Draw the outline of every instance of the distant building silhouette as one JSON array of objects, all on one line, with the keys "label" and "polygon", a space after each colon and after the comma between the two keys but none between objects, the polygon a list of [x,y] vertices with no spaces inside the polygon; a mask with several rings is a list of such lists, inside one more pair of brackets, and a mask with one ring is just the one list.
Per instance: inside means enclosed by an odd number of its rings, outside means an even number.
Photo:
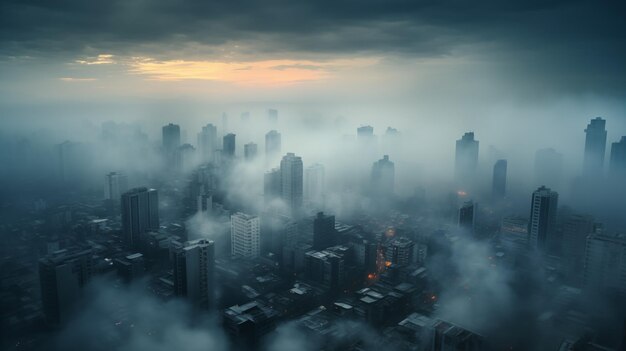
[{"label": "distant building silhouette", "polygon": [[304,175],[304,196],[307,201],[311,204],[318,206],[324,206],[325,178],[325,170],[322,164],[315,164],[311,166],[306,168]]},{"label": "distant building silhouette", "polygon": [[229,133],[223,137],[223,145],[222,154],[225,159],[232,159],[235,157],[236,147],[236,135],[232,133]]},{"label": "distant building silhouette", "polygon": [[256,216],[246,214],[241,212],[231,215],[231,254],[237,256],[248,258],[255,258],[260,256],[260,219]]},{"label": "distant building silhouette", "polygon": [[122,195],[121,200],[121,214],[124,243],[128,249],[136,251],[141,249],[142,236],[149,231],[159,231],[158,195],[157,190],[142,187],[132,189]]},{"label": "distant building silhouette", "polygon": [[373,163],[371,174],[371,184],[373,193],[378,196],[388,197],[393,196],[395,184],[395,166],[393,162],[389,160],[389,156],[384,154],[383,158]]},{"label": "distant building silhouette", "polygon": [[280,198],[282,193],[281,176],[280,169],[274,168],[264,174],[264,194],[265,204],[270,203],[273,199]]},{"label": "distant building silhouette", "polygon": [[278,120],[278,110],[270,108],[269,110],[268,108],[268,120],[273,124],[277,122]]},{"label": "distant building silhouette", "polygon": [[595,232],[596,224],[592,216],[586,215],[573,214],[568,217],[563,224],[562,255],[562,264],[565,278],[570,285],[578,287],[582,285],[582,281],[584,269],[585,257],[585,253],[587,237]]},{"label": "distant building silhouette", "polygon": [[266,158],[270,159],[280,155],[281,151],[281,134],[275,130],[272,130],[265,134],[265,148]]},{"label": "distant building silhouette", "polygon": [[583,165],[583,174],[588,176],[591,175],[602,175],[605,155],[607,132],[605,128],[606,121],[598,116],[597,118],[592,119],[585,130],[586,135],[584,156]]},{"label": "distant building silhouette", "polygon": [[173,264],[174,292],[176,296],[183,297],[195,308],[208,309],[213,305],[214,301],[215,279],[214,242],[206,239],[197,239],[199,240],[190,241],[183,244],[174,242],[172,248]]},{"label": "distant building silhouette", "polygon": [[170,123],[167,125],[162,127],[162,143],[164,151],[167,153],[173,154],[178,148],[181,144],[181,137],[180,126],[175,124]]},{"label": "distant building silhouette", "polygon": [[462,137],[462,138],[456,141],[455,162],[455,180],[459,186],[464,187],[464,188],[473,184],[476,174],[478,162],[479,146],[479,142],[474,139],[474,132],[467,132]]},{"label": "distant building silhouette", "polygon": [[459,209],[458,214],[459,212],[458,219],[458,226],[467,233],[474,234],[477,204],[470,200],[463,203],[463,204]]},{"label": "distant building silhouette", "polygon": [[529,226],[529,246],[533,249],[543,250],[554,244],[556,232],[556,217],[558,205],[558,194],[545,186],[541,186],[537,190],[533,192],[532,196]]},{"label": "distant building silhouette", "polygon": [[626,237],[623,235],[617,235],[613,236],[601,233],[596,233],[588,237],[586,244],[584,279],[585,286],[589,289],[609,293],[622,299],[626,298]]},{"label": "distant building silhouette", "polygon": [[507,165],[507,160],[501,159],[496,162],[493,169],[492,190],[492,197],[496,200],[500,200],[504,198],[506,194]]},{"label": "distant building silhouette", "polygon": [[330,215],[326,215],[322,212],[319,212],[314,219],[313,224],[313,250],[323,250],[329,247],[336,245],[335,216]]},{"label": "distant building silhouette", "polygon": [[282,198],[291,214],[297,214],[302,207],[303,199],[303,163],[301,158],[292,153],[287,153],[282,159],[280,164],[281,194]]},{"label": "distant building silhouette", "polygon": [[622,136],[619,142],[614,142],[611,147],[610,166],[610,171],[613,176],[624,177],[626,178],[626,136]]},{"label": "distant building silhouette", "polygon": [[198,147],[200,155],[202,162],[213,162],[214,153],[217,148],[218,144],[217,135],[217,128],[212,124],[207,124],[206,126],[202,127],[202,131],[198,135]]},{"label": "distant building silhouette", "polygon": [[257,144],[252,142],[251,142],[244,145],[244,159],[247,161],[251,161],[255,159],[257,155]]},{"label": "distant building silhouette", "polygon": [[121,194],[128,190],[128,182],[126,176],[118,172],[109,172],[105,177],[104,196],[105,200],[109,200],[113,201],[118,205],[121,198]]}]

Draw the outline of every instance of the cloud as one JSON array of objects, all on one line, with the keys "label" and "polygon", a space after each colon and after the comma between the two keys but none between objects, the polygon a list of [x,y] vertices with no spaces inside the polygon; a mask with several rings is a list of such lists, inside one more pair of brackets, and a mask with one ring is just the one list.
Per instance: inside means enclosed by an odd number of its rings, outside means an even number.
[{"label": "cloud", "polygon": [[80,83],[81,82],[89,82],[98,80],[95,78],[83,78],[67,77],[63,77],[58,79],[64,82],[68,82],[72,83],[76,82]]},{"label": "cloud", "polygon": [[95,57],[90,57],[83,59],[74,61],[77,62],[75,63],[86,65],[98,65],[109,64],[113,64],[116,62],[112,59],[114,55],[110,54],[100,54]]}]

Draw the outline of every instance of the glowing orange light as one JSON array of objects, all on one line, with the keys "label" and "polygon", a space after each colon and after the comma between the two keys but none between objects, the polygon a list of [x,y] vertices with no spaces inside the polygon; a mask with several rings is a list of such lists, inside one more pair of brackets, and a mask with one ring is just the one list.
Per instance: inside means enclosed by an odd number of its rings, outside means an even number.
[{"label": "glowing orange light", "polygon": [[387,229],[385,233],[386,237],[391,237],[395,236],[395,229],[390,227],[390,228]]},{"label": "glowing orange light", "polygon": [[386,267],[390,267],[392,264],[392,262],[390,261],[386,261],[385,264]]}]

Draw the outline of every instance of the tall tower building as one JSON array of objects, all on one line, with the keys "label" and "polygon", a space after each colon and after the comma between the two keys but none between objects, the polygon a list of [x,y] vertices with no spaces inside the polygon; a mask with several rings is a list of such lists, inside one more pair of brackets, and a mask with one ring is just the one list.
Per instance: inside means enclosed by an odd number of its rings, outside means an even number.
[{"label": "tall tower building", "polygon": [[474,132],[467,132],[462,137],[462,138],[456,141],[455,162],[455,181],[460,185],[464,187],[472,184],[476,174],[478,161],[479,147],[479,142],[474,139]]},{"label": "tall tower building", "polygon": [[217,128],[212,124],[208,124],[202,128],[201,132],[198,135],[198,148],[200,152],[200,157],[203,162],[209,162],[213,161],[213,157],[214,153],[217,148]]},{"label": "tall tower building", "polygon": [[468,233],[473,234],[474,232],[475,226],[476,210],[477,204],[470,200],[466,202],[459,208],[458,225],[461,229]]},{"label": "tall tower building", "polygon": [[384,155],[382,159],[374,163],[372,167],[371,179],[372,183],[372,190],[376,195],[385,197],[390,196],[394,194],[395,176],[395,168],[394,163],[390,161],[388,155]]},{"label": "tall tower building", "polygon": [[257,144],[255,143],[251,142],[249,143],[244,145],[244,157],[246,161],[251,161],[255,159],[257,155]]},{"label": "tall tower building", "polygon": [[368,126],[362,126],[357,128],[357,139],[360,141],[365,141],[367,142],[371,141],[374,137],[374,129],[372,126],[366,125]]},{"label": "tall tower building", "polygon": [[596,225],[592,216],[573,214],[567,219],[563,225],[563,235],[562,264],[565,277],[570,285],[577,286],[581,286],[583,275],[584,270],[585,252],[587,237],[595,232]]},{"label": "tall tower building", "polygon": [[626,177],[626,136],[622,136],[619,142],[614,142],[611,147],[610,166],[610,171],[613,176]]},{"label": "tall tower building", "polygon": [[111,200],[117,202],[118,204],[121,197],[121,194],[127,191],[128,186],[127,177],[121,173],[115,172],[109,172],[105,177],[104,196],[105,200]]},{"label": "tall tower building", "polygon": [[83,288],[91,279],[93,272],[92,250],[88,249],[64,249],[56,252],[39,260],[39,274],[41,293],[43,308],[47,323],[51,325],[60,325],[66,322],[70,316],[81,294]]},{"label": "tall tower building", "polygon": [[303,163],[301,157],[297,156],[293,153],[287,153],[282,159],[280,164],[281,180],[281,195],[283,200],[286,204],[290,213],[294,215],[298,213],[302,206],[303,198]]},{"label": "tall tower building", "polygon": [[271,124],[273,124],[277,123],[278,119],[278,110],[270,108],[269,110],[268,108],[268,119]]},{"label": "tall tower building", "polygon": [[158,198],[157,190],[142,187],[133,189],[121,195],[121,214],[122,220],[123,236],[126,247],[132,250],[139,250],[141,247],[142,236],[149,231],[157,231],[159,227]]},{"label": "tall tower building", "polygon": [[181,137],[180,126],[170,123],[167,125],[162,127],[162,140],[163,148],[166,153],[174,153],[178,148],[181,144]]},{"label": "tall tower building", "polygon": [[236,135],[232,133],[229,133],[223,137],[223,149],[222,153],[224,158],[227,159],[232,159],[235,157],[236,145],[235,143]]},{"label": "tall tower building", "polygon": [[273,213],[264,213],[261,218],[261,254],[265,256],[270,253],[274,254],[278,262],[282,262],[283,248],[293,247],[297,244],[298,226],[297,222],[286,216]]},{"label": "tall tower building", "polygon": [[314,205],[323,206],[324,202],[325,174],[325,170],[322,164],[315,164],[311,166],[306,168],[304,176],[304,196],[307,201]]},{"label": "tall tower building", "polygon": [[583,173],[586,175],[598,175],[602,174],[604,162],[607,134],[605,127],[606,125],[606,121],[599,117],[592,119],[585,130],[586,135],[585,144],[585,148],[583,164]]},{"label": "tall tower building", "polygon": [[335,216],[326,215],[322,212],[318,212],[316,216],[313,223],[313,250],[323,250],[329,247],[336,245]]},{"label": "tall tower building", "polygon": [[279,168],[274,168],[264,174],[264,199],[266,204],[277,198],[281,197],[282,190],[281,181],[281,172]]},{"label": "tall tower building", "polygon": [[246,258],[255,258],[260,256],[260,221],[259,217],[239,212],[231,215],[231,254],[234,255]]},{"label": "tall tower building", "polygon": [[529,223],[529,244],[532,249],[544,250],[555,244],[555,236],[556,218],[558,202],[558,193],[544,186],[542,186],[532,193],[531,209]]},{"label": "tall tower building", "polygon": [[214,277],[215,266],[214,253],[214,242],[206,239],[197,239],[199,240],[190,241],[183,244],[175,243],[172,249],[173,258],[174,288],[175,295],[186,298],[195,307],[203,309],[209,309],[214,301],[214,292],[215,288]]},{"label": "tall tower building", "polygon": [[506,194],[506,189],[507,167],[507,160],[501,159],[496,162],[493,169],[492,190],[492,196],[494,200],[500,200],[504,198]]},{"label": "tall tower building", "polygon": [[266,158],[270,159],[277,156],[281,154],[281,134],[275,130],[270,130],[265,136],[265,148]]},{"label": "tall tower building", "polygon": [[613,236],[601,233],[597,233],[589,236],[586,243],[584,273],[584,283],[587,288],[614,294],[622,298],[626,298],[626,236],[622,235]]}]

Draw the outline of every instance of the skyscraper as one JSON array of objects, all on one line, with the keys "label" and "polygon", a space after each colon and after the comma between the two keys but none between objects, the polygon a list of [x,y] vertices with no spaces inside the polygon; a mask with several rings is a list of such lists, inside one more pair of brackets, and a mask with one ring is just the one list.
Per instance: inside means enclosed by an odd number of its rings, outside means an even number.
[{"label": "skyscraper", "polygon": [[281,197],[282,190],[281,181],[281,174],[280,169],[274,168],[264,174],[264,199],[266,204],[277,198]]},{"label": "skyscraper", "polygon": [[231,216],[231,254],[234,255],[246,258],[252,258],[259,257],[260,253],[260,221],[259,217],[237,212]]},{"label": "skyscraper", "polygon": [[532,196],[529,226],[529,244],[532,249],[536,249],[543,250],[555,244],[556,215],[558,203],[558,193],[544,186],[540,186],[537,190],[533,192]]},{"label": "skyscraper", "polygon": [[313,250],[323,250],[336,244],[335,217],[336,216],[326,215],[322,212],[318,212],[313,222]]},{"label": "skyscraper", "polygon": [[324,202],[325,173],[323,165],[319,164],[315,164],[311,166],[306,168],[304,176],[304,196],[307,201],[312,204],[319,206],[323,206]]},{"label": "skyscraper", "polygon": [[357,139],[361,141],[368,141],[373,140],[374,136],[373,132],[374,130],[372,126],[366,125],[367,126],[362,126],[357,128]]},{"label": "skyscraper", "polygon": [[375,195],[386,197],[394,195],[395,175],[395,168],[394,163],[390,161],[388,155],[384,155],[382,159],[374,163],[372,167],[371,178],[372,186],[372,190]]},{"label": "skyscraper", "polygon": [[548,184],[553,187],[558,187],[561,181],[563,170],[563,155],[552,148],[545,148],[537,151],[535,155],[534,170],[535,175],[534,177],[535,185]]},{"label": "skyscraper", "polygon": [[61,250],[56,252],[39,260],[39,274],[42,304],[47,323],[54,325],[59,325],[65,323],[70,316],[80,297],[82,288],[90,281],[93,271],[92,251],[89,249],[80,249],[76,248]]},{"label": "skyscraper", "polygon": [[604,162],[607,134],[605,127],[607,121],[597,116],[596,118],[592,119],[585,130],[586,135],[583,165],[583,173],[586,175],[597,175],[602,174]]},{"label": "skyscraper", "polygon": [[622,299],[626,297],[626,237],[622,235],[613,236],[600,233],[596,233],[587,238],[585,254],[584,284],[588,289],[611,293],[621,297]]},{"label": "skyscraper", "polygon": [[257,155],[257,144],[255,143],[251,142],[244,145],[244,157],[246,161],[251,161],[255,159]]},{"label": "skyscraper", "polygon": [[458,222],[458,226],[467,233],[474,234],[475,224],[476,210],[477,204],[470,200],[465,202],[459,209]]},{"label": "skyscraper", "polygon": [[504,198],[506,193],[507,164],[507,160],[501,159],[496,162],[493,169],[492,190],[492,197],[496,200],[500,200]]},{"label": "skyscraper", "polygon": [[214,152],[217,147],[217,128],[212,124],[207,124],[206,126],[202,127],[202,131],[198,135],[198,145],[202,162],[209,162],[213,161]]},{"label": "skyscraper", "polygon": [[235,143],[236,135],[232,133],[229,133],[223,137],[223,149],[222,154],[225,159],[232,159],[235,157],[236,145]]},{"label": "skyscraper", "polygon": [[582,282],[584,267],[586,242],[588,236],[594,233],[596,225],[592,216],[573,214],[567,219],[563,225],[563,237],[562,264],[565,277],[570,285],[576,286],[580,286]]},{"label": "skyscraper", "polygon": [[181,144],[181,139],[180,126],[170,123],[167,125],[162,127],[162,143],[164,151],[169,154],[173,154]]},{"label": "skyscraper", "polygon": [[415,243],[411,240],[407,238],[403,237],[399,237],[391,240],[384,245],[385,251],[385,260],[394,264],[404,266],[412,264]]},{"label": "skyscraper", "polygon": [[455,162],[455,179],[458,184],[463,187],[469,186],[473,183],[475,175],[477,169],[479,149],[479,142],[474,139],[474,132],[466,132],[462,137],[462,138],[456,141]]},{"label": "skyscraper", "polygon": [[626,136],[622,136],[619,142],[614,142],[611,147],[610,164],[610,171],[613,176],[626,177]]},{"label": "skyscraper", "polygon": [[303,197],[303,163],[301,158],[293,153],[287,153],[282,159],[280,164],[281,184],[281,195],[283,200],[287,206],[289,212],[293,215],[297,214],[302,207]]},{"label": "skyscraper", "polygon": [[278,119],[278,110],[270,108],[269,110],[268,108],[268,119],[270,122],[271,123],[276,123]]},{"label": "skyscraper", "polygon": [[281,134],[275,130],[270,130],[265,136],[265,148],[266,158],[270,159],[277,156],[281,154]]},{"label": "skyscraper", "polygon": [[214,242],[206,239],[199,239],[182,244],[174,242],[172,250],[173,255],[174,291],[177,296],[184,297],[195,307],[203,309],[209,309],[214,301],[214,292],[215,288],[214,279],[215,264],[214,257]]},{"label": "skyscraper", "polygon": [[139,250],[141,247],[142,235],[149,231],[157,231],[159,227],[158,198],[157,190],[143,187],[133,189],[121,195],[121,211],[123,234],[125,245],[132,250]]},{"label": "skyscraper", "polygon": [[121,173],[115,172],[109,172],[105,177],[104,196],[105,200],[110,200],[114,201],[119,204],[119,202],[122,193],[126,192],[128,187],[127,177]]},{"label": "skyscraper", "polygon": [[261,254],[265,256],[272,253],[278,262],[282,262],[282,258],[283,248],[292,247],[297,243],[298,227],[297,222],[286,216],[274,213],[264,213],[261,217]]}]

